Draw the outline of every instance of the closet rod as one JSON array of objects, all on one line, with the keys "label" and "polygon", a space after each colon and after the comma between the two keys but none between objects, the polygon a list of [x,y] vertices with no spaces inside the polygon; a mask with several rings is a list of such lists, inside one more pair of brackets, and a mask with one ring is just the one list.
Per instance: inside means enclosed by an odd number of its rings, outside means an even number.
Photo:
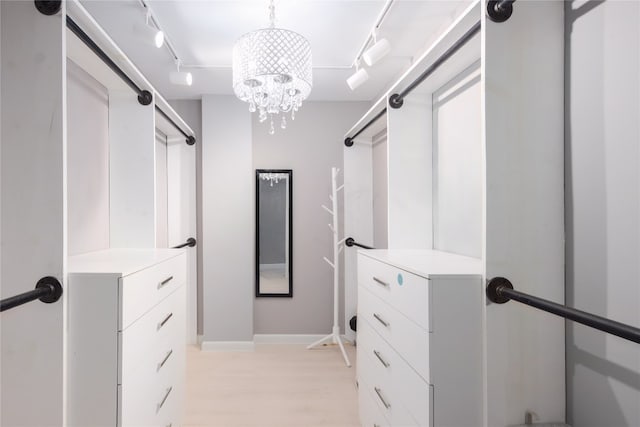
[{"label": "closet rod", "polygon": [[186,247],[192,247],[196,246],[196,239],[195,239],[191,237],[187,239],[185,243],[172,247],[174,249],[178,249]]},{"label": "closet rod", "polygon": [[376,116],[375,116],[369,121],[358,131],[351,137],[349,137],[345,138],[344,142],[345,146],[350,147],[354,144],[353,139],[357,137],[359,135],[377,120],[386,113],[387,110],[385,106]]},{"label": "closet rod", "polygon": [[176,123],[161,109],[156,105],[155,107],[156,111],[157,111],[184,136],[185,136],[187,145],[194,145],[195,143],[195,137],[191,135],[189,135]]},{"label": "closet rod", "polygon": [[481,28],[481,22],[479,21],[439,57],[406,88],[402,92],[391,95],[389,99],[389,106],[396,109],[402,107],[404,98],[410,93],[445,62],[452,56],[479,32]]},{"label": "closet rod", "polygon": [[368,246],[357,242],[352,238],[350,237],[345,240],[345,242],[346,246],[350,247],[355,246],[360,247],[366,249],[375,249],[374,247]]},{"label": "closet rod", "polygon": [[42,278],[38,281],[34,290],[26,292],[4,299],[0,300],[0,312],[19,306],[38,299],[43,302],[48,303],[52,303],[58,301],[62,294],[62,287],[59,281],[54,277],[48,276]]},{"label": "closet rod", "polygon": [[120,67],[110,58],[77,24],[72,18],[67,15],[66,18],[66,26],[89,48],[113,71],[132,89],[138,94],[138,102],[143,105],[148,105],[153,101],[153,97],[151,93],[138,87]]},{"label": "closet rod", "polygon": [[636,343],[640,343],[640,329],[629,325],[618,322],[586,312],[562,305],[534,296],[514,290],[512,284],[508,279],[501,277],[495,277],[489,281],[486,290],[487,298],[492,302],[500,304],[506,303],[512,299],[519,302],[593,328],[604,332],[609,333]]},{"label": "closet rod", "polygon": [[[153,101],[153,97],[151,93],[138,87],[131,79],[105,52],[91,39],[87,33],[82,30],[72,18],[67,15],[66,20],[67,27],[90,49],[135,92],[138,94],[138,101],[143,105],[148,105]],[[160,108],[156,104],[155,109],[164,117],[178,130],[185,136],[187,145],[193,145],[195,142],[195,138],[184,131]]]}]

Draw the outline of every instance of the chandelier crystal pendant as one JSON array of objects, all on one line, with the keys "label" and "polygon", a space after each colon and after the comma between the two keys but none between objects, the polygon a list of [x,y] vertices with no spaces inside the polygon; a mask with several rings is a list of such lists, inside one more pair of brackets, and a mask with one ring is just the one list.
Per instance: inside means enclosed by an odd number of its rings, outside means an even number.
[{"label": "chandelier crystal pendant", "polygon": [[295,32],[275,27],[275,10],[274,1],[270,0],[270,27],[253,31],[242,36],[236,42],[233,51],[233,89],[238,99],[249,103],[249,111],[253,112],[258,111],[260,123],[270,119],[270,134],[275,134],[274,116],[282,114],[280,127],[286,129],[285,113],[291,113],[290,118],[295,120],[295,113],[310,94],[312,86],[312,58],[310,45],[307,39]]}]

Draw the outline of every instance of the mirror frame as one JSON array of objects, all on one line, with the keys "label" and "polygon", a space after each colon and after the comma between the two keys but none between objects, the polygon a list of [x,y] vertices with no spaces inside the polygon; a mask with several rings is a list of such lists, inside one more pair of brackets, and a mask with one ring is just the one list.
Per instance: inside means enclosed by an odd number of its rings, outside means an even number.
[{"label": "mirror frame", "polygon": [[[291,169],[256,169],[255,182],[255,297],[293,297],[293,259],[292,255],[293,241],[292,233],[293,229],[293,181],[292,183],[293,174]],[[260,249],[259,228],[260,224],[259,217],[259,209],[260,195],[259,191],[260,177],[260,173],[280,173],[288,175],[289,195],[289,207],[288,212],[289,218],[288,235],[288,260],[289,280],[288,293],[260,293]]]}]

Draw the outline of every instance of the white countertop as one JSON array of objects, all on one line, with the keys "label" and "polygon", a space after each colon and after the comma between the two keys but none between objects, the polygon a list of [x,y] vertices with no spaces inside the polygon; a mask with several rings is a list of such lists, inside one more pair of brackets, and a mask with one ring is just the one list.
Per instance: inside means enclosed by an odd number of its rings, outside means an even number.
[{"label": "white countertop", "polygon": [[108,249],[69,257],[68,264],[68,271],[70,274],[77,273],[106,273],[126,276],[184,253],[185,249]]},{"label": "white countertop", "polygon": [[452,275],[456,276],[465,275],[482,275],[483,271],[482,260],[478,258],[469,257],[441,251],[433,250],[391,250],[383,249],[365,250],[361,249],[357,252],[363,255],[395,266],[411,273],[427,278],[434,276]]}]

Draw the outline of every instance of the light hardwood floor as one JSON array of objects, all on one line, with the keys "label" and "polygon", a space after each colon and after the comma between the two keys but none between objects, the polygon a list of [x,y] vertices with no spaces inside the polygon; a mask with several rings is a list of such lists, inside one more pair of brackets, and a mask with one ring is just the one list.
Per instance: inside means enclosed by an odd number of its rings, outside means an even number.
[{"label": "light hardwood floor", "polygon": [[334,344],[307,351],[304,345],[282,344],[257,344],[255,352],[201,352],[195,345],[187,349],[187,381],[185,427],[237,427],[241,426],[280,427],[330,426],[335,427],[345,427],[358,426],[357,392],[355,384],[355,348],[351,345],[345,346],[353,366],[349,368],[345,365],[339,349]]}]

